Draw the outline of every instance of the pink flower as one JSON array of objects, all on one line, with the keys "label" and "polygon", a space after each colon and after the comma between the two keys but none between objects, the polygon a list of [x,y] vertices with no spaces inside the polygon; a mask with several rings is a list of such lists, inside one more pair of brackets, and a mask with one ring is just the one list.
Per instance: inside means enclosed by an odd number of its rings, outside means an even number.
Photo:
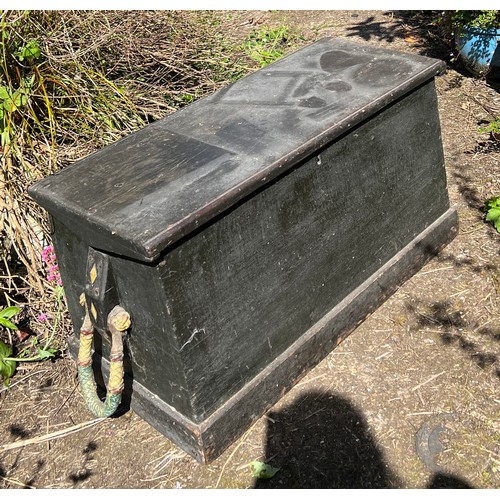
[{"label": "pink flower", "polygon": [[44,247],[42,251],[42,260],[47,263],[51,262],[55,260],[55,256],[54,249],[52,245],[51,245]]},{"label": "pink flower", "polygon": [[42,251],[42,261],[46,264],[47,270],[47,281],[55,281],[58,285],[62,285],[61,277],[59,271],[59,267],[57,263],[54,248],[52,245],[45,246]]},{"label": "pink flower", "polygon": [[41,313],[37,316],[37,320],[41,322],[47,321],[48,317],[46,313]]}]

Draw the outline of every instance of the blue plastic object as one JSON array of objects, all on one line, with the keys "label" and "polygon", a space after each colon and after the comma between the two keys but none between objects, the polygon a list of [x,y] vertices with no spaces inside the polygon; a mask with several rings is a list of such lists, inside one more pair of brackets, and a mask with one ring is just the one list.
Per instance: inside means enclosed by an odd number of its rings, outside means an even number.
[{"label": "blue plastic object", "polygon": [[464,26],[456,35],[456,43],[461,59],[468,70],[475,76],[483,76],[487,74],[491,71],[491,64],[493,59],[496,61],[500,56],[494,52],[499,52],[500,28],[481,28],[469,26]]}]

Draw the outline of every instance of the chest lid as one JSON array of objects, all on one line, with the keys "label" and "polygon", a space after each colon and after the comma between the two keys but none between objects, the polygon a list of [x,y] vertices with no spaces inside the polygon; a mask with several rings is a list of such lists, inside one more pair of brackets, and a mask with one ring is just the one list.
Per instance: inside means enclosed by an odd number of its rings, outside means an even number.
[{"label": "chest lid", "polygon": [[30,195],[51,214],[79,234],[84,241],[98,249],[152,263],[170,244],[191,232],[270,180],[379,110],[444,70],[444,62],[425,57],[382,49],[338,39],[326,38],[306,47],[169,116],[34,184],[29,190]]}]

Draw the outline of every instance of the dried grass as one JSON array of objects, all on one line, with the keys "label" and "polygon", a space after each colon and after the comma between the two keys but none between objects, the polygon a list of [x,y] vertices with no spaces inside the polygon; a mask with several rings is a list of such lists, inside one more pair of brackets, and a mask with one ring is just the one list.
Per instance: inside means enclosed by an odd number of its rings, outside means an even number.
[{"label": "dried grass", "polygon": [[38,444],[49,441],[62,438],[67,436],[70,434],[86,429],[99,423],[105,420],[105,418],[99,418],[88,421],[86,421],[64,429],[33,438],[23,440],[5,444],[0,446],[0,453],[6,451],[15,449],[34,444]]},{"label": "dried grass", "polygon": [[[55,285],[48,281],[41,257],[41,249],[50,243],[50,232],[46,214],[28,196],[26,190],[29,185],[108,144],[241,76],[247,71],[238,55],[224,39],[220,25],[225,16],[214,12],[64,11],[0,11],[0,25],[3,43],[0,52],[0,87],[5,87],[11,95],[21,89],[27,98],[17,108],[12,106],[0,121],[0,131],[3,135],[0,164],[0,292],[0,306],[14,304],[24,306],[25,316],[56,309]],[[20,61],[19,51],[31,41],[35,41],[41,49],[40,56]]]}]

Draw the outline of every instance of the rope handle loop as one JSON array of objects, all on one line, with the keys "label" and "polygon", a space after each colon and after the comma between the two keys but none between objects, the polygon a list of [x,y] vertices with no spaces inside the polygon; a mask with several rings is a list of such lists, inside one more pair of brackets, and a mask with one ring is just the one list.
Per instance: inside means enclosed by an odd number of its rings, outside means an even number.
[{"label": "rope handle loop", "polygon": [[97,387],[92,367],[92,349],[94,329],[83,293],[79,301],[85,308],[85,316],[80,331],[80,342],[78,356],[78,379],[82,395],[88,409],[95,417],[108,417],[114,414],[120,403],[124,385],[123,354],[123,334],[130,326],[131,322],[129,313],[120,306],[115,306],[107,316],[107,326],[112,336],[112,343],[110,355],[110,369],[105,402],[101,401],[97,393]]}]

